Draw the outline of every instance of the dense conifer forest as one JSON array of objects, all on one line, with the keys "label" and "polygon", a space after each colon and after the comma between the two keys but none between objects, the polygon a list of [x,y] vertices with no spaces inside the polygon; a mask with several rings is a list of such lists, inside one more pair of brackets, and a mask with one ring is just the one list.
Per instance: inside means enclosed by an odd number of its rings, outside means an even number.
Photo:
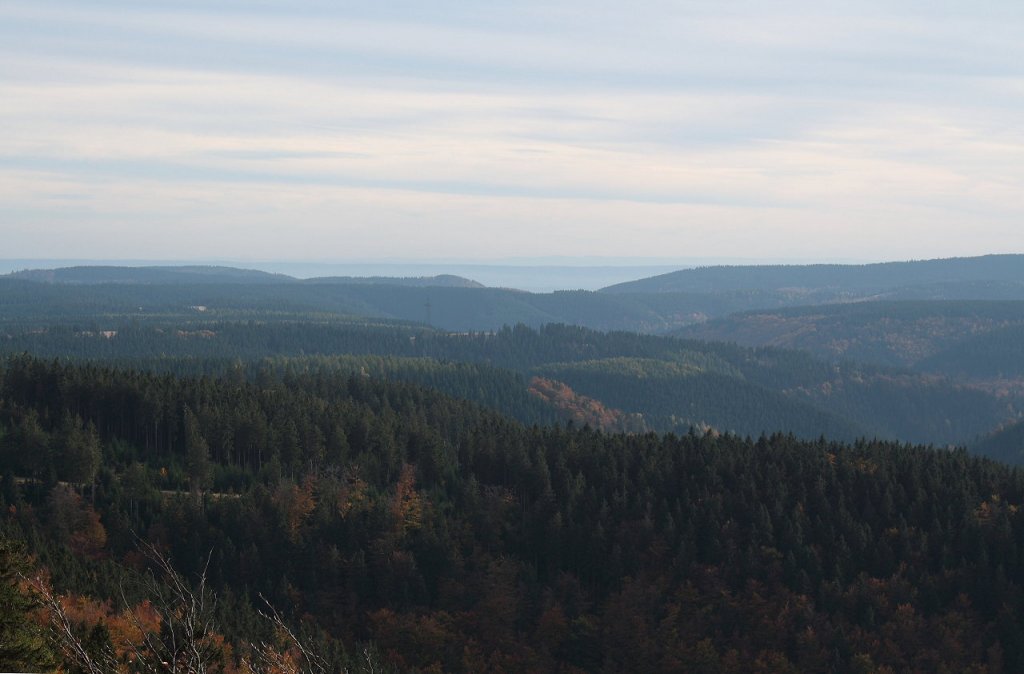
[{"label": "dense conifer forest", "polygon": [[0,343],[0,352],[75,359],[186,374],[257,376],[261,368],[290,367],[358,371],[428,386],[457,397],[469,399],[528,423],[546,423],[558,417],[529,395],[529,381],[536,376],[561,382],[580,394],[626,414],[641,415],[648,430],[686,432],[691,425],[755,436],[783,429],[804,438],[826,437],[848,440],[863,436],[946,446],[967,443],[1017,418],[1021,398],[962,386],[956,381],[903,369],[853,363],[829,363],[798,351],[738,346],[620,332],[604,333],[575,326],[547,325],[535,330],[522,325],[484,333],[450,333],[413,325],[369,324],[310,319],[298,320],[98,322],[12,329]]},{"label": "dense conifer forest", "polygon": [[[0,388],[5,552],[48,570],[54,586],[77,608],[83,634],[117,620],[122,586],[145,567],[138,539],[163,551],[189,579],[205,570],[217,593],[222,669],[232,671],[253,634],[261,634],[260,596],[313,638],[335,667],[357,666],[365,644],[378,665],[395,671],[548,672],[1018,671],[1024,664],[1021,593],[1024,480],[1018,470],[956,452],[881,442],[800,441],[783,433],[752,439],[694,431],[683,435],[609,434],[589,428],[523,425],[491,411],[409,384],[324,372],[266,373],[262,382],[150,373],[17,357],[4,364]],[[7,615],[4,629],[30,630]],[[31,558],[18,551],[16,540],[28,541]]]}]

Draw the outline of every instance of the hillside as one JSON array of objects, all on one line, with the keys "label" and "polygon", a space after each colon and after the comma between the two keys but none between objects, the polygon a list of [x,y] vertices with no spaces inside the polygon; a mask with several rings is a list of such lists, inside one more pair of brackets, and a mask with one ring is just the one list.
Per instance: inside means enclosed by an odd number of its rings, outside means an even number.
[{"label": "hillside", "polygon": [[[1024,379],[1013,371],[1014,334],[992,344],[977,342],[978,354],[956,352],[965,334],[999,334],[1022,318],[1024,302],[868,302],[743,314],[704,323],[686,334],[699,337],[806,349],[817,358],[786,350],[742,348],[605,331],[663,330],[678,322],[698,320],[716,304],[712,297],[669,293],[639,295],[569,291],[544,294],[476,287],[416,287],[383,283],[348,284],[344,279],[262,284],[59,284],[0,278],[0,352],[72,357],[187,373],[219,372],[238,359],[372,356],[434,360],[491,367],[496,370],[442,374],[431,384],[416,374],[439,366],[388,366],[385,376],[421,383],[475,401],[527,423],[546,423],[573,415],[552,405],[542,410],[525,398],[531,377],[547,378],[616,413],[643,417],[633,428],[684,432],[691,426],[749,435],[786,431],[808,438],[824,435],[847,440],[865,436],[941,445],[965,443],[1016,420],[1024,407]],[[743,291],[734,294],[739,307],[751,297],[773,302],[767,295]],[[959,365],[999,367],[980,378]],[[557,326],[564,323],[599,326],[599,331]],[[909,371],[928,361],[928,370]],[[683,313],[680,301],[696,311]],[[723,302],[718,311],[736,308]],[[512,322],[524,328],[503,329]]]},{"label": "hillside", "polygon": [[[955,374],[966,374],[979,369],[967,361],[984,357],[963,352],[959,356],[954,346],[979,341],[976,350],[985,350],[983,335],[1024,324],[1024,302],[966,301],[884,301],[790,308],[768,311],[743,312],[677,330],[673,334],[689,338],[734,342],[749,346],[772,346],[805,350],[828,360],[848,359],[891,366],[918,367],[924,371],[954,373],[953,361],[959,357],[965,366]],[[1005,340],[1008,345],[1013,339],[1008,336]],[[994,352],[988,361],[995,361]]]},{"label": "hillside", "polygon": [[[564,292],[545,295],[471,287],[417,287],[329,280],[262,284],[59,284],[0,279],[0,353],[12,355],[0,367],[0,562],[23,569],[36,565],[71,611],[91,649],[162,662],[156,640],[129,647],[131,616],[148,616],[146,625],[172,624],[178,615],[147,563],[139,544],[165,552],[183,576],[194,579],[208,558],[210,654],[227,674],[240,674],[261,641],[285,660],[300,656],[260,614],[269,603],[330,666],[366,673],[533,671],[539,674],[714,671],[863,671],[1024,666],[1020,623],[1007,610],[1023,554],[1012,532],[1023,526],[1021,472],[953,450],[910,447],[907,442],[945,446],[989,435],[976,450],[1021,465],[1018,393],[969,388],[943,376],[780,349],[549,324],[478,331],[441,329],[399,320],[429,310],[434,321],[501,321],[506,310],[543,322],[549,316],[667,325],[683,299],[695,308],[711,296]],[[942,355],[977,339],[977,358],[1014,357],[1015,315],[1024,303],[879,302],[769,312],[809,340],[847,332],[850,352]],[[22,599],[0,605],[38,640]],[[977,337],[957,341],[972,324]]]},{"label": "hillside", "polygon": [[284,275],[231,267],[191,265],[187,266],[150,266],[132,267],[110,266],[83,266],[17,271],[7,275],[11,278],[43,283],[73,284],[176,284],[217,283],[282,283],[296,280]]},{"label": "hillside", "polygon": [[917,363],[919,369],[972,379],[1017,380],[1024,379],[1024,321],[965,337]]},{"label": "hillside", "polygon": [[[604,330],[664,331],[699,319],[719,305],[725,311],[730,304],[717,305],[711,298],[659,296],[633,298],[586,291],[539,293],[479,287],[470,281],[447,278],[434,285],[431,279],[400,279],[351,282],[345,278],[265,283],[236,283],[214,282],[58,284],[33,282],[4,276],[0,281],[0,326],[24,320],[40,326],[54,320],[84,320],[100,315],[141,321],[153,316],[192,317],[199,306],[208,316],[273,320],[286,316],[299,320],[317,314],[419,322],[454,331],[494,330],[510,324],[522,323],[535,326],[553,322],[573,323]],[[748,304],[737,302],[737,309]]]},{"label": "hillside", "polygon": [[[83,319],[98,314],[139,320],[152,316],[189,316],[198,306],[214,315],[232,319],[251,317],[261,320],[317,314],[370,317],[380,320],[420,322],[451,331],[487,331],[518,323],[536,327],[546,323],[570,323],[600,330],[626,330],[660,335],[743,311],[779,311],[791,307],[854,301],[971,299],[1024,300],[1024,276],[1019,255],[850,267],[835,265],[796,267],[722,267],[688,270],[600,290],[538,293],[487,287],[463,277],[444,275],[404,278],[382,277],[328,277],[300,280],[284,275],[216,267],[83,267],[17,273],[0,278],[0,324],[25,318],[38,319],[48,316]],[[898,359],[878,362],[905,364]]]},{"label": "hillside", "polygon": [[1007,399],[1020,398],[1024,389],[1024,302],[960,301],[909,301],[861,303],[741,313],[674,331],[677,336],[711,340],[726,340],[748,346],[770,346],[803,350],[828,361],[852,360],[889,367],[907,368],[924,375],[936,375]]},{"label": "hillside", "polygon": [[[941,445],[966,442],[1018,417],[1017,399],[969,389],[948,380],[896,370],[851,364],[836,366],[795,351],[759,349],[623,333],[604,333],[571,326],[549,325],[535,331],[523,325],[490,333],[448,333],[401,325],[363,325],[357,322],[217,322],[199,318],[187,322],[139,324],[103,323],[87,331],[75,326],[26,329],[0,340],[0,353],[33,353],[41,357],[68,357],[190,374],[225,374],[250,361],[257,363],[243,376],[256,380],[262,368],[294,367],[365,372],[424,385],[483,404],[527,423],[549,423],[557,410],[543,410],[526,398],[529,379],[537,376],[563,383],[577,393],[623,413],[639,415],[651,430],[685,432],[693,425],[752,436],[784,430],[811,439],[825,434],[842,439],[870,436]],[[452,369],[452,362],[471,366]]]},{"label": "hillside", "polygon": [[1019,299],[1024,298],[1024,255],[989,255],[991,256],[855,265],[819,264],[811,265],[717,266],[682,270],[641,280],[613,285],[602,290],[611,293],[655,293],[672,292],[713,293],[748,289],[789,290],[795,293],[812,294],[816,291],[830,291],[836,300],[844,297],[867,297],[903,289],[944,294],[955,293],[958,286],[965,285],[980,293],[985,291],[985,284],[996,284],[1002,293],[1012,288]]},{"label": "hillside", "polygon": [[316,277],[302,280],[301,283],[312,284],[367,285],[381,284],[414,287],[449,287],[472,288],[484,288],[484,285],[473,280],[450,274],[441,274],[441,275],[417,277],[394,277],[374,276],[360,277],[348,276]]},{"label": "hillside", "polygon": [[108,266],[96,265],[14,271],[2,277],[42,283],[85,285],[108,284],[211,284],[226,283],[237,284],[292,283],[358,285],[367,284],[379,284],[418,287],[485,287],[475,281],[450,274],[416,277],[394,277],[376,276],[360,277],[346,276],[299,279],[285,274],[223,266],[196,265],[180,266]]},{"label": "hillside", "polygon": [[1024,464],[1024,422],[1015,422],[982,437],[972,444],[972,450],[982,455],[1010,464]]},{"label": "hillside", "polygon": [[[965,454],[875,441],[848,444],[775,435],[751,440],[711,432],[664,436],[520,425],[470,404],[416,387],[354,375],[296,374],[249,383],[220,378],[183,378],[19,358],[0,366],[0,562],[0,630],[21,630],[16,671],[46,670],[42,618],[62,610],[86,653],[128,665],[168,662],[192,646],[222,674],[250,673],[242,659],[274,654],[276,662],[307,663],[283,629],[260,615],[271,607],[326,670],[386,674],[499,672],[667,674],[698,672],[1020,671],[1024,666],[1020,605],[1024,572],[1024,474]],[[49,610],[32,611],[32,599],[8,570],[22,568],[58,599]],[[180,596],[204,572],[202,602]],[[189,640],[188,625],[202,625],[200,641]],[[152,550],[170,562],[156,566]]]},{"label": "hillside", "polygon": [[746,379],[697,368],[679,368],[675,362],[613,359],[567,363],[554,363],[537,367],[536,371],[552,379],[566,383],[574,390],[590,396],[599,396],[602,402],[614,408],[639,414],[651,428],[685,433],[690,427],[709,428],[756,436],[783,422],[785,430],[799,437],[810,438],[823,436],[850,441],[870,434],[867,428],[782,391],[761,386]]},{"label": "hillside", "polygon": [[635,295],[582,291],[539,293],[476,286],[473,282],[456,279],[381,279],[352,281],[343,277],[298,281],[249,283],[208,280],[197,282],[64,284],[35,282],[12,277],[0,277],[0,326],[26,320],[40,326],[52,320],[87,319],[100,315],[141,321],[153,316],[192,316],[200,306],[212,316],[274,320],[285,316],[300,320],[312,314],[371,317],[375,319],[418,322],[453,331],[497,330],[506,325],[521,323],[536,327],[546,323],[571,323],[599,330],[625,330],[656,334],[723,315],[759,307],[781,308],[807,301],[805,296],[782,292],[741,291],[718,294],[659,293]]}]

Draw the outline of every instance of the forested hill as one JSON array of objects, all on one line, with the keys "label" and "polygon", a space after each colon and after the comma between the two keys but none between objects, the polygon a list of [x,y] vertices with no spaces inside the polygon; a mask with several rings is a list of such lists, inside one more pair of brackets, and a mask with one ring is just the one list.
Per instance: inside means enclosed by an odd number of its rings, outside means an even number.
[{"label": "forested hill", "polygon": [[[550,325],[537,330],[522,326],[487,333],[452,334],[415,327],[305,322],[221,322],[198,319],[189,322],[103,323],[86,331],[76,326],[23,329],[0,340],[0,352],[90,360],[185,373],[224,374],[243,366],[257,377],[263,358],[297,359],[296,366],[361,371],[422,384],[484,404],[528,423],[552,421],[551,411],[539,408],[527,390],[533,377],[560,382],[578,394],[628,415],[640,415],[650,430],[685,432],[691,425],[752,435],[785,430],[806,438],[825,436],[849,440],[864,436],[943,445],[965,443],[1017,418],[1017,400],[966,388],[940,378],[870,366],[825,363],[801,352],[751,348],[624,333],[603,333],[572,326]],[[393,359],[359,362],[369,356]],[[472,367],[450,368],[449,363],[462,363]],[[258,361],[247,369],[244,361]]]},{"label": "forested hill", "polygon": [[683,270],[608,287],[603,292],[624,293],[680,292],[701,293],[754,289],[769,290],[830,290],[855,296],[876,292],[899,291],[906,293],[930,291],[936,295],[955,295],[963,288],[973,288],[976,293],[1014,292],[1018,295],[1024,292],[1024,255],[988,255],[990,256],[856,265],[821,264],[800,265],[717,266]]},{"label": "forested hill", "polygon": [[[207,567],[207,591],[220,599],[204,614],[203,652],[217,671],[234,674],[260,641],[280,648],[274,629],[257,615],[265,597],[334,671],[387,672],[686,673],[947,671],[985,673],[1024,671],[1024,474],[958,451],[938,451],[880,442],[800,442],[784,434],[747,441],[727,434],[611,435],[587,429],[521,426],[489,411],[411,386],[356,376],[300,375],[253,382],[186,378],[50,363],[22,357],[0,366],[0,557],[1,596],[22,598],[0,603],[0,630],[24,636],[1,664],[6,670],[41,671],[45,657],[36,647],[28,604],[7,569],[42,566],[90,653],[110,652],[124,663],[148,657],[182,612],[135,582],[146,565],[139,542],[164,553],[189,580]],[[25,554],[9,542],[27,541]]]},{"label": "forested hill", "polygon": [[237,318],[241,314],[266,316],[328,314],[425,323],[453,331],[495,330],[510,324],[570,323],[601,330],[623,330],[659,334],[739,312],[854,301],[901,300],[1024,300],[1024,256],[992,256],[988,257],[858,266],[823,265],[802,267],[720,267],[689,270],[612,287],[599,292],[577,290],[540,293],[486,287],[463,277],[444,275],[418,278],[330,277],[301,280],[282,275],[218,267],[82,267],[24,272],[0,277],[0,324],[25,318],[41,323],[48,317],[81,319],[99,314],[140,320],[152,315],[187,315],[199,306],[213,315]]},{"label": "forested hill", "polygon": [[954,376],[984,379],[1024,381],[1024,322],[1013,323],[988,331],[980,331],[961,340],[931,355],[917,364],[919,369],[944,373]]},{"label": "forested hill", "polygon": [[[688,338],[731,341],[748,346],[772,346],[805,350],[828,360],[850,359],[865,362],[906,367],[921,366],[925,371],[954,372],[954,355],[959,354],[965,365],[957,374],[983,370],[967,361],[979,359],[986,339],[992,342],[991,350],[999,340],[1010,344],[1012,337],[998,338],[1000,331],[1024,325],[1024,301],[879,301],[744,312],[679,329],[673,333]],[[1020,369],[1024,364],[1020,358],[998,358],[993,350],[990,370],[998,368]],[[992,337],[982,338],[992,332]]]},{"label": "forested hill", "polygon": [[293,281],[292,277],[255,270],[221,266],[190,265],[186,266],[143,266],[139,267],[98,265],[68,267],[52,269],[37,269],[12,272],[6,277],[35,282],[65,284],[168,284],[199,283],[277,283]]},{"label": "forested hill", "polygon": [[980,439],[973,446],[974,451],[997,460],[1012,464],[1024,464],[1024,422],[1019,421],[997,430]]},{"label": "forested hill", "polygon": [[380,276],[358,277],[349,276],[317,277],[302,280],[301,283],[308,284],[363,285],[374,285],[378,284],[415,287],[444,287],[467,288],[484,288],[484,285],[475,281],[451,274],[439,274],[441,275],[418,277],[386,277]]},{"label": "forested hill", "polygon": [[[0,277],[0,326],[21,321],[42,325],[70,319],[82,321],[100,316],[144,320],[153,316],[191,316],[200,307],[210,317],[273,319],[286,315],[301,320],[318,314],[426,323],[452,331],[493,330],[518,322],[535,326],[554,322],[573,323],[597,329],[660,332],[703,318],[709,312],[725,312],[750,308],[750,297],[721,298],[698,296],[651,295],[639,298],[584,291],[531,293],[515,290],[475,287],[472,282],[453,280],[395,280],[391,282],[352,282],[343,278],[265,283],[202,282],[59,284],[34,282],[12,277]],[[756,305],[778,306],[774,298],[761,298]]]},{"label": "forested hill", "polygon": [[195,284],[378,284],[421,287],[484,287],[475,281],[448,274],[426,277],[320,277],[308,279],[298,279],[284,274],[222,266],[206,266],[200,265],[168,266],[80,266],[51,269],[36,269],[11,272],[6,278],[45,283],[85,285],[112,284],[170,284],[174,285]]},{"label": "forested hill", "polygon": [[[941,445],[969,443],[1020,418],[1024,391],[1018,335],[1023,302],[861,302],[816,309],[775,310],[708,322],[694,335],[732,340],[780,326],[780,334],[794,339],[771,342],[815,351],[823,360],[785,351],[750,349],[562,327],[539,328],[564,323],[627,331],[659,330],[758,303],[796,302],[791,291],[732,291],[716,294],[562,292],[537,294],[493,288],[426,286],[412,278],[409,286],[380,282],[352,283],[347,278],[265,283],[47,283],[0,278],[0,351],[88,359],[189,372],[213,371],[236,359],[357,355],[434,360],[431,364],[391,361],[375,370],[385,376],[434,385],[440,390],[477,401],[527,422],[551,422],[551,409],[539,413],[533,394],[574,420],[615,420],[613,427],[682,432],[691,425],[753,435],[784,430],[805,438],[823,435],[844,440],[865,436]],[[474,365],[454,373],[442,361]],[[873,360],[880,365],[834,362],[851,358]],[[501,327],[519,323],[537,328],[506,330]],[[969,372],[985,372],[981,382]]]}]

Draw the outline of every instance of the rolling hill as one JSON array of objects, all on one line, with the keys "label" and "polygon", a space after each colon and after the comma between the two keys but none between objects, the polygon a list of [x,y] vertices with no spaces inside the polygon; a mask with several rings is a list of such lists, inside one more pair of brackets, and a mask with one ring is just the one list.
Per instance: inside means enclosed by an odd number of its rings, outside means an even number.
[{"label": "rolling hill", "polygon": [[[923,371],[970,375],[975,370],[981,374],[983,369],[966,363],[984,358],[990,361],[998,360],[996,354],[981,356],[982,351],[996,349],[996,342],[1003,342],[1003,348],[1011,347],[1013,326],[1024,325],[1024,301],[884,301],[742,312],[677,330],[673,334],[689,338],[734,342],[749,346],[771,346],[805,350],[828,360],[848,359],[884,365],[919,368]],[[1012,331],[1004,338],[997,336],[1004,330]],[[958,359],[964,363],[962,367],[955,363]]]},{"label": "rolling hill", "polygon": [[988,255],[990,256],[854,265],[821,264],[813,265],[716,266],[688,269],[607,287],[602,291],[614,293],[657,293],[672,292],[713,293],[751,289],[787,291],[812,296],[831,293],[834,301],[843,297],[869,297],[898,291],[943,295],[955,292],[958,287],[965,286],[976,292],[1006,292],[1011,288],[1016,294],[1024,296],[1024,255]]},{"label": "rolling hill", "polygon": [[255,270],[221,266],[190,265],[186,266],[80,266],[51,269],[34,269],[13,272],[6,277],[43,283],[90,285],[95,284],[186,284],[209,283],[282,283],[296,280],[288,276]]},{"label": "rolling hill", "polygon": [[[239,363],[285,358],[289,367],[327,367],[320,359],[349,358],[345,369],[421,384],[480,403],[529,423],[548,422],[552,415],[523,400],[531,377],[563,383],[575,393],[628,415],[640,415],[649,430],[686,432],[692,425],[753,436],[782,430],[809,438],[825,435],[847,440],[868,436],[942,445],[963,443],[1017,418],[1016,397],[1003,397],[961,386],[944,378],[851,363],[833,365],[802,352],[709,343],[620,332],[606,333],[565,325],[549,325],[537,330],[522,326],[486,333],[449,333],[409,325],[300,321],[253,322],[209,321],[204,317],[185,322],[106,324],[110,330],[84,330],[79,326],[32,328],[0,339],[0,352],[13,354],[29,352],[41,357],[69,357],[188,374],[222,374],[236,369]],[[399,361],[359,363],[361,357],[388,357]],[[473,366],[449,371],[445,363],[461,363]],[[260,366],[247,375],[258,380]]]},{"label": "rolling hill", "polygon": [[[143,319],[152,315],[188,315],[198,305],[220,315],[238,318],[240,314],[301,316],[310,313],[373,317],[379,319],[421,322],[452,331],[493,330],[511,324],[571,323],[601,330],[624,330],[660,334],[740,312],[783,309],[796,306],[888,300],[1024,300],[1024,256],[1005,256],[868,265],[825,265],[754,267],[712,267],[680,271],[594,291],[563,291],[540,293],[485,287],[468,279],[450,275],[404,278],[380,277],[328,277],[300,280],[284,275],[220,267],[78,267],[20,272],[0,278],[0,322],[46,314],[84,317],[97,314]],[[885,362],[904,364],[899,358]]]},{"label": "rolling hill", "polygon": [[[713,294],[662,292],[644,294],[574,291],[541,294],[479,286],[450,276],[436,286],[428,279],[289,279],[279,282],[42,282],[10,277],[0,279],[0,351],[96,360],[202,374],[240,359],[370,356],[422,359],[487,366],[497,370],[437,374],[429,385],[501,410],[527,423],[550,420],[552,414],[524,401],[529,381],[536,377],[552,382],[546,391],[569,390],[586,405],[643,417],[641,427],[662,431],[684,431],[693,425],[754,436],[781,430],[812,438],[823,434],[842,439],[868,436],[941,445],[965,443],[1017,420],[1024,387],[993,380],[1016,375],[1015,326],[1024,323],[1024,302],[882,301],[790,308],[778,306],[802,297],[785,289],[732,289]],[[667,331],[716,313],[736,312],[754,302],[774,308],[707,321],[678,334],[763,348],[647,336],[635,333]],[[439,366],[388,366],[386,376],[420,383]],[[992,268],[999,272],[1015,257],[995,258]],[[235,271],[206,270],[210,279]],[[97,271],[91,278],[110,278],[110,271]],[[191,269],[169,271],[188,279]],[[959,261],[959,266],[974,270],[977,264]],[[986,367],[984,382],[972,376]]]}]

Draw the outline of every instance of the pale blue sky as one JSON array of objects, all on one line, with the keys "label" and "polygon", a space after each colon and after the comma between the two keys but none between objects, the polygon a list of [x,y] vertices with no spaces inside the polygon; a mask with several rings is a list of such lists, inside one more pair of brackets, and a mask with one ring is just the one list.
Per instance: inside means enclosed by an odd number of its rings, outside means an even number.
[{"label": "pale blue sky", "polygon": [[0,0],[0,257],[306,259],[615,256],[674,258],[893,259],[1024,251],[1024,2],[742,2],[305,2],[63,2]]}]

